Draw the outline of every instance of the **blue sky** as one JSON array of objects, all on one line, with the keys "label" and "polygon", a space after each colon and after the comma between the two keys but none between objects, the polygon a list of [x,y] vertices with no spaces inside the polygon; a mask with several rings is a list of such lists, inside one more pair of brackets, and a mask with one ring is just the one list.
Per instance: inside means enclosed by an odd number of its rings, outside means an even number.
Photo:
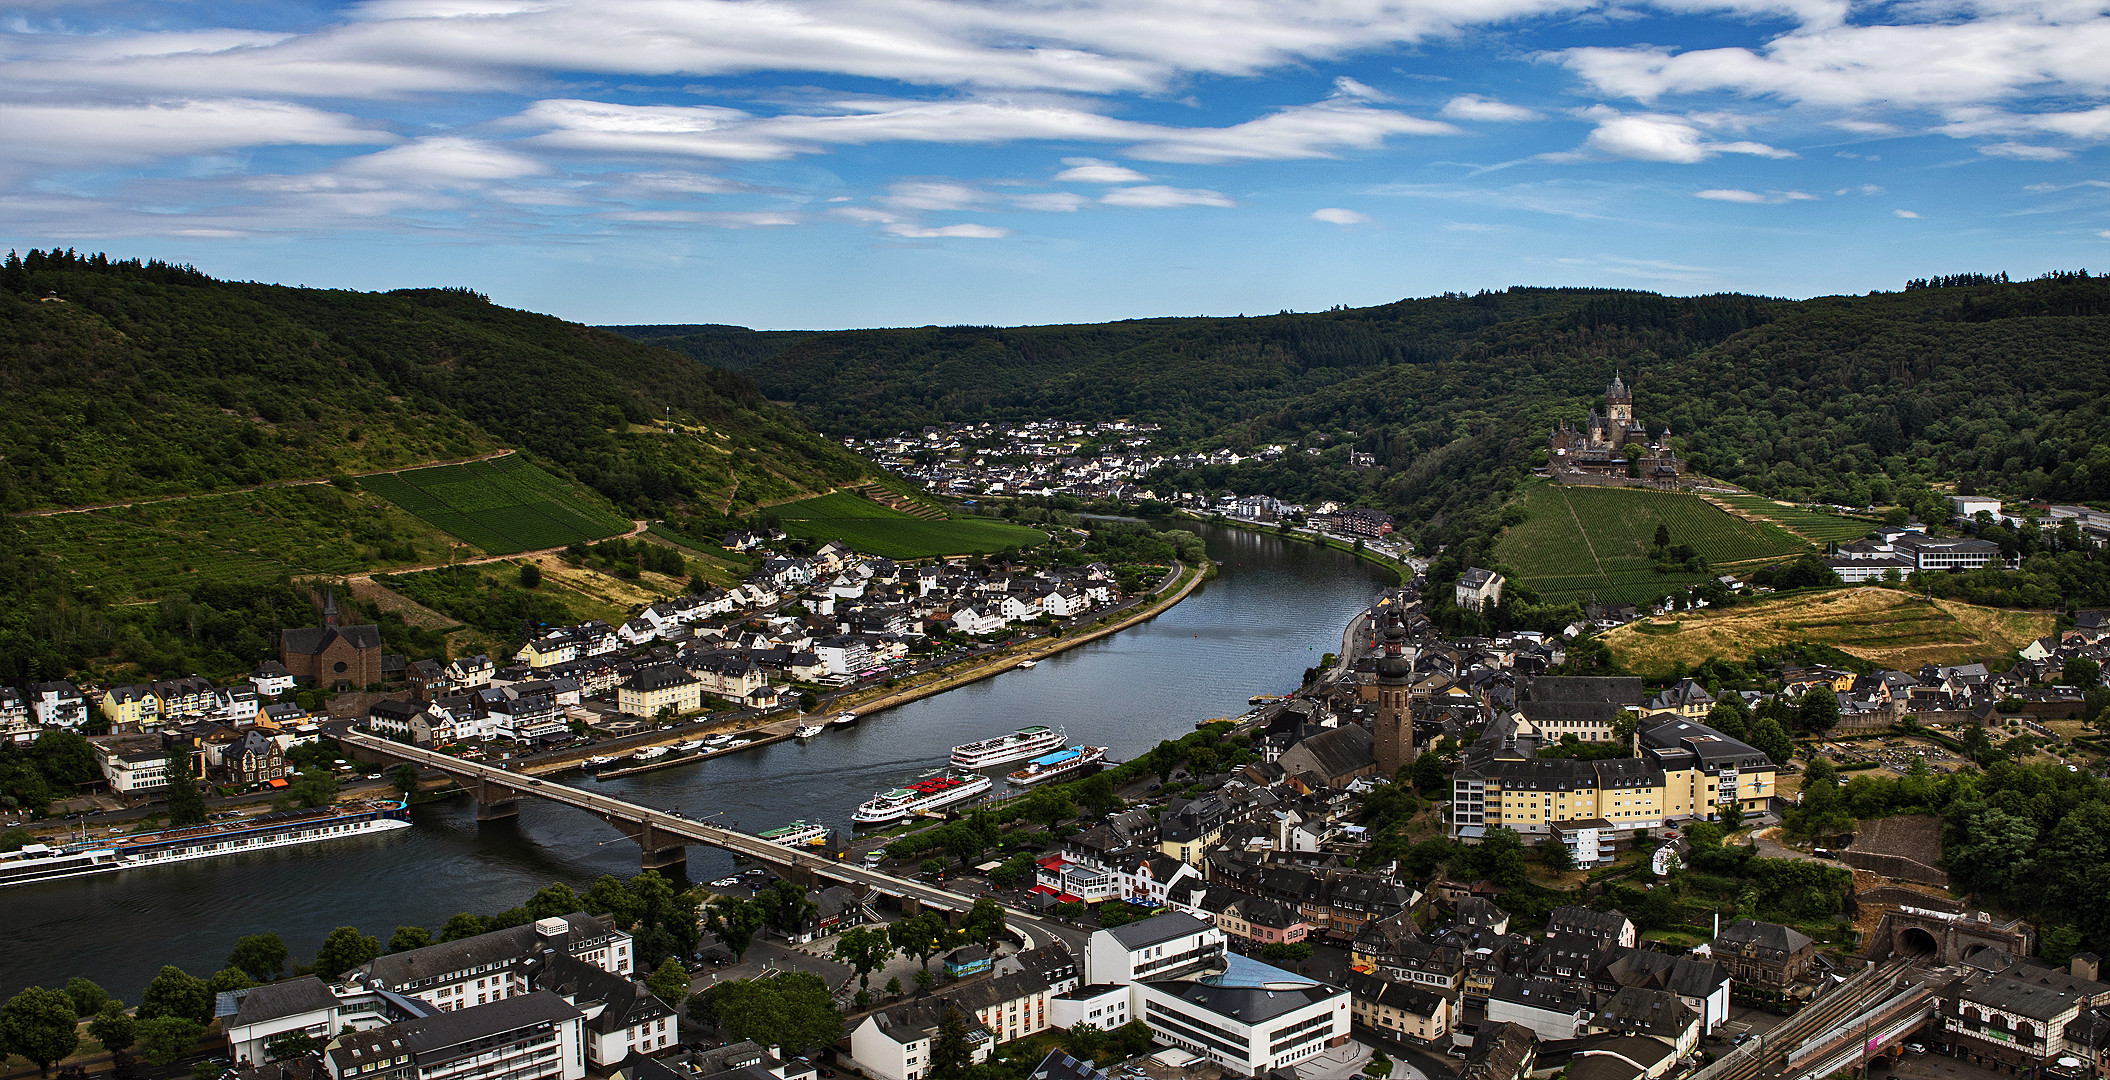
[{"label": "blue sky", "polygon": [[760,327],[1018,323],[1314,309],[1518,283],[1799,296],[1896,288],[1913,275],[2004,270],[2017,276],[2110,263],[2110,15],[2100,0],[1659,0],[369,0],[359,3],[0,0],[0,242],[187,260],[219,276],[363,289],[454,283],[582,322],[727,322]]}]

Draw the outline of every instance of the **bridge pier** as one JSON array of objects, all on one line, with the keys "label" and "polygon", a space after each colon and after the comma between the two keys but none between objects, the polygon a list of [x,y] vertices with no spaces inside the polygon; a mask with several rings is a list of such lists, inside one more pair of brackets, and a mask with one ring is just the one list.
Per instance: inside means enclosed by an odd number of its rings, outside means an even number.
[{"label": "bridge pier", "polygon": [[658,872],[672,881],[686,881],[687,851],[685,844],[656,849],[647,848],[642,851],[641,870]]},{"label": "bridge pier", "polygon": [[517,819],[519,815],[519,800],[515,798],[502,798],[487,802],[477,801],[476,818],[478,823]]}]

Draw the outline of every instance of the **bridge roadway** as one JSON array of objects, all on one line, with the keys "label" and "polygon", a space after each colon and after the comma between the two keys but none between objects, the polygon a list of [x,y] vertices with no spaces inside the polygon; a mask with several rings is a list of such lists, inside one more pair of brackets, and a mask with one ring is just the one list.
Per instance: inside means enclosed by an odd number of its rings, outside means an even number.
[{"label": "bridge roadway", "polygon": [[[822,878],[867,888],[897,898],[911,911],[923,906],[959,913],[973,906],[974,898],[901,877],[844,863],[723,827],[566,785],[350,730],[338,742],[364,754],[441,771],[457,779],[477,800],[479,821],[516,817],[518,797],[534,796],[582,809],[604,819],[643,848],[643,868],[675,871],[686,866],[686,844],[703,844],[772,865],[796,880]],[[1033,913],[1005,907],[1008,921],[1032,923],[1051,936],[1070,938],[1074,934],[1059,934]]]}]

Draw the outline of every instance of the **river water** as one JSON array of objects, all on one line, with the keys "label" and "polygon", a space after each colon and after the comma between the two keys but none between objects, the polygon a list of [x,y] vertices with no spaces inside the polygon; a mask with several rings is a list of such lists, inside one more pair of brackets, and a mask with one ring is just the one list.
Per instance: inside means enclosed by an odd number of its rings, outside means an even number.
[{"label": "river water", "polygon": [[[1031,671],[1015,671],[874,715],[803,743],[786,742],[712,761],[595,785],[611,794],[759,831],[801,818],[847,828],[851,810],[874,793],[940,770],[951,746],[1037,723],[1065,728],[1072,742],[1108,746],[1114,760],[1125,760],[1210,718],[1237,715],[1253,693],[1287,693],[1323,653],[1337,651],[1343,626],[1391,576],[1342,552],[1247,531],[1181,522],[1203,536],[1222,576],[1150,622],[1048,658]],[[466,797],[415,807],[414,828],[383,835],[0,891],[0,997],[32,984],[55,986],[82,974],[132,1002],[163,963],[203,976],[220,968],[238,936],[269,930],[283,935],[295,957],[309,957],[332,927],[351,924],[384,940],[402,923],[436,928],[457,911],[492,912],[517,905],[553,879],[581,888],[599,875],[637,873],[639,850],[599,820],[571,808],[523,798],[518,821],[479,825]],[[730,857],[714,848],[691,848],[689,876],[704,881],[731,869]]]}]

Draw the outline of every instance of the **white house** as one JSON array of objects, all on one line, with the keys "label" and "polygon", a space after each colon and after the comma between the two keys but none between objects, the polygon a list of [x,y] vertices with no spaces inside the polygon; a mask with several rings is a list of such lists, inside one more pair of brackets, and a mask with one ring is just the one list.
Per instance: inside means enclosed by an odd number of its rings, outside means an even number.
[{"label": "white house", "polygon": [[249,681],[259,696],[267,698],[274,698],[293,689],[294,678],[281,663],[275,660],[265,660],[249,675]]},{"label": "white house", "polygon": [[[906,1003],[870,1014],[851,1033],[851,1056],[866,1075],[881,1080],[920,1080],[931,1071],[931,1046],[946,1010],[957,1008],[943,999],[933,998]],[[988,1059],[994,1044],[989,1030],[971,1014],[964,1016],[972,1064],[980,1064]]]},{"label": "white house", "polygon": [[1130,986],[1118,984],[1097,984],[1081,987],[1056,996],[1049,1002],[1049,1021],[1051,1027],[1067,1030],[1082,1022],[1106,1031],[1117,1029],[1130,1021]]},{"label": "white house", "polygon": [[1224,968],[1227,942],[1222,931],[1211,922],[1183,912],[1172,912],[1114,928],[1095,931],[1087,942],[1084,981],[1088,983],[1130,983],[1183,978]]},{"label": "white house", "polygon": [[406,1018],[377,991],[330,986],[311,974],[224,995],[222,1000],[234,999],[235,1013],[221,1016],[230,1061],[239,1069],[272,1060],[270,1045],[282,1039],[305,1035],[323,1042],[343,1029],[364,1030]]},{"label": "white house", "polygon": [[1542,1041],[1568,1040],[1578,1038],[1586,1032],[1591,1012],[1592,1001],[1588,992],[1566,982],[1548,978],[1524,978],[1498,974],[1488,995],[1485,1018],[1490,1022],[1516,1023],[1531,1030]]},{"label": "white house", "polygon": [[1277,1069],[1290,1069],[1348,1041],[1351,1023],[1350,996],[1346,990],[1300,979],[1290,973],[1253,965],[1282,977],[1253,985],[1221,985],[1185,981],[1141,983],[1134,987],[1136,1008],[1158,1042],[1182,1048],[1218,1064],[1227,1073],[1253,1077]]},{"label": "white house", "polygon": [[33,684],[30,688],[30,710],[39,724],[48,727],[78,728],[87,718],[86,699],[72,683],[60,681]]},{"label": "white house", "polygon": [[583,1080],[587,1072],[582,1040],[582,1012],[552,992],[540,991],[448,1014],[408,1020],[338,1037],[323,1055],[324,1072],[333,1080]]}]

